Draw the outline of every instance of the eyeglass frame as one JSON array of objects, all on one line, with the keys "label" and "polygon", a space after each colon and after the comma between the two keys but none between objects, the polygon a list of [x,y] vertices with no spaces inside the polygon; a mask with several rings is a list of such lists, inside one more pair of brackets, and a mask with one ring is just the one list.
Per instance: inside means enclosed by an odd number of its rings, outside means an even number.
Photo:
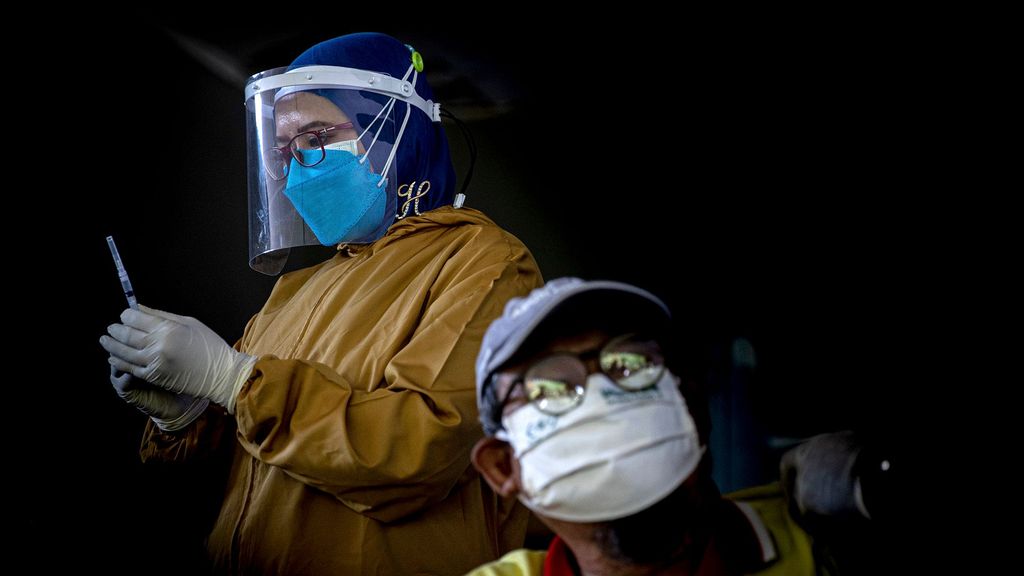
[{"label": "eyeglass frame", "polygon": [[[584,368],[589,376],[596,373],[604,373],[618,387],[629,392],[636,392],[650,389],[656,385],[666,369],[666,359],[659,343],[658,348],[661,355],[661,359],[658,373],[648,384],[640,388],[628,388],[620,384],[618,380],[610,375],[601,365],[600,359],[610,345],[616,344],[629,338],[641,336],[656,343],[658,339],[635,333],[624,333],[611,338],[600,347],[579,354],[566,352],[558,352],[545,355],[530,363],[509,385],[505,395],[492,410],[492,422],[498,423],[499,430],[503,429],[502,421],[505,409],[508,405],[517,386],[525,386],[526,376],[535,366],[551,358],[559,356],[567,356],[574,357]],[[537,408],[546,414],[559,415],[570,412],[581,404],[586,394],[586,381],[583,385],[584,391],[579,395],[579,400],[567,409],[561,412],[549,412],[539,407]],[[496,371],[490,375],[490,386],[496,396],[498,389],[498,378],[501,371]],[[593,370],[588,367],[586,360],[597,359],[598,370]],[[527,399],[524,405],[534,403],[540,399]]]},{"label": "eyeglass frame", "polygon": [[[324,161],[326,154],[324,142],[328,132],[335,130],[354,129],[354,123],[351,121],[318,129],[302,132],[292,137],[286,145],[278,147],[270,147],[269,150],[275,151],[283,158],[293,157],[300,165],[306,167],[313,167]],[[320,157],[315,163],[307,164],[295,154],[292,145],[299,137],[311,135],[317,139],[321,153]],[[267,165],[266,159],[264,154],[264,167],[273,180],[282,180],[288,176],[288,162],[284,162],[285,169],[283,175],[279,178],[275,177]],[[315,150],[315,148],[310,148],[307,150]]]}]

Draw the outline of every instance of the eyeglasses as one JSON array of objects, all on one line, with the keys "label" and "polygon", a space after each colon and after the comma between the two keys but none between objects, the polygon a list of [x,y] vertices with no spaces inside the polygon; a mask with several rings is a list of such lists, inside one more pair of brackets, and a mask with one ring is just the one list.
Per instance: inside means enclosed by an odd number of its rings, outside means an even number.
[{"label": "eyeglasses", "polygon": [[[634,334],[627,334],[611,339],[601,350],[578,355],[561,353],[548,356],[530,365],[522,375],[512,382],[505,396],[496,406],[493,421],[500,422],[506,406],[518,386],[523,386],[527,401],[534,404],[541,412],[553,415],[564,414],[581,404],[586,392],[586,381],[588,376],[599,371],[608,376],[618,387],[630,392],[643,390],[655,386],[664,371],[664,358],[658,343],[651,339],[638,337]],[[491,385],[497,390],[497,372],[492,377]],[[595,370],[592,361],[596,357],[598,361]]]},{"label": "eyeglasses", "polygon": [[280,180],[288,176],[291,161],[293,157],[301,166],[312,167],[323,161],[326,156],[324,149],[325,142],[330,140],[332,131],[353,129],[353,122],[347,122],[316,130],[300,133],[292,138],[287,145],[278,147],[271,147],[266,150],[263,157],[266,170],[269,176],[274,180]]}]

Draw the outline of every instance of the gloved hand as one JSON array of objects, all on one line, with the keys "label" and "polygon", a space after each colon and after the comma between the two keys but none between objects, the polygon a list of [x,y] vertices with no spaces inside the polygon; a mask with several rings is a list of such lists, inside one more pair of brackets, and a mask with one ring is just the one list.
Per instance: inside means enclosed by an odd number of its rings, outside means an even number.
[{"label": "gloved hand", "polygon": [[802,514],[820,516],[862,515],[870,518],[863,501],[859,479],[854,474],[854,466],[862,448],[850,430],[815,436],[785,453],[780,462],[781,478],[793,500]]},{"label": "gloved hand", "polygon": [[139,310],[126,309],[121,315],[122,324],[114,324],[108,327],[108,336],[101,337],[100,343],[111,355],[109,362],[114,368],[126,372],[171,392],[208,399],[224,407],[233,415],[236,396],[252,371],[256,358],[236,351],[214,332],[194,318],[180,316],[140,306]]},{"label": "gloved hand", "polygon": [[120,372],[112,365],[110,380],[115,390],[121,398],[147,415],[164,431],[176,431],[188,426],[205,410],[209,403],[208,399],[175,394],[140,380],[128,373]]}]

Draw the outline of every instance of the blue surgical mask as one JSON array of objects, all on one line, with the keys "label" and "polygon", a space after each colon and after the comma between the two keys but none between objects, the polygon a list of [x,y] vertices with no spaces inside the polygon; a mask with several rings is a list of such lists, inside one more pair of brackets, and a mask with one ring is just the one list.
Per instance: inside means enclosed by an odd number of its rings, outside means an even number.
[{"label": "blue surgical mask", "polygon": [[378,186],[381,177],[369,171],[368,161],[360,163],[359,158],[349,151],[336,149],[326,148],[324,160],[312,167],[301,166],[293,157],[290,165],[287,185],[284,193],[322,245],[329,246],[344,242],[374,240],[370,236],[382,224],[386,203],[386,185]]}]

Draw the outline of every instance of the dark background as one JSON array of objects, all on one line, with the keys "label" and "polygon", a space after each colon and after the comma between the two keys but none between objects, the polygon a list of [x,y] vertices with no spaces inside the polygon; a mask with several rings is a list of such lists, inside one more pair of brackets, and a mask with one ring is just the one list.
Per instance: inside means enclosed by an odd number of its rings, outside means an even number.
[{"label": "dark background", "polygon": [[[654,14],[591,14],[585,20],[556,22],[503,9],[458,25],[443,18],[345,18],[221,23],[160,15],[58,34],[70,63],[45,80],[22,78],[38,98],[19,98],[8,113],[39,146],[32,177],[46,184],[18,196],[46,214],[44,234],[18,270],[32,273],[29,338],[47,344],[19,354],[34,385],[16,432],[13,453],[20,533],[43,566],[68,559],[130,572],[193,568],[203,531],[189,527],[203,500],[189,476],[142,468],[136,453],[144,417],[118,399],[107,381],[106,356],[96,341],[126,305],[104,239],[113,234],[142,304],[197,317],[233,343],[274,282],[247,267],[243,75],[282,65],[314,42],[352,31],[379,29],[417,46],[439,101],[469,122],[481,153],[466,205],[481,209],[531,248],[546,278],[570,275],[635,282],[661,296],[703,342],[714,384],[741,406],[719,414],[748,417],[740,436],[758,442],[738,454],[715,454],[722,461],[750,455],[763,464],[749,478],[768,479],[774,464],[768,443],[851,427],[892,444],[906,444],[920,427],[928,383],[920,373],[938,360],[929,345],[944,322],[934,309],[934,295],[947,276],[943,261],[956,250],[960,224],[938,216],[929,183],[942,178],[943,125],[934,121],[940,84],[931,54],[883,23],[868,29],[827,19],[814,28],[745,17],[669,21]],[[737,337],[753,345],[758,363],[737,389],[730,351]],[[459,176],[465,170],[466,150],[457,129],[448,128]],[[719,439],[733,450],[739,437]]]}]

